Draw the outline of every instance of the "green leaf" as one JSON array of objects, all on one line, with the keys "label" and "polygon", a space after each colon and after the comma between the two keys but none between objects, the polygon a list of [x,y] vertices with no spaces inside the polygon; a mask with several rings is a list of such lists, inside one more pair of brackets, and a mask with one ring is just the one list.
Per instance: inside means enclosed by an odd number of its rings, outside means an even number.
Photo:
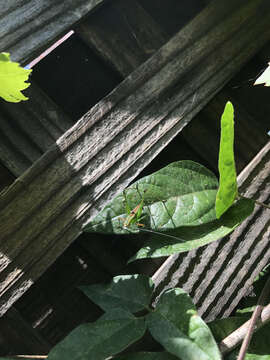
[{"label": "green leaf", "polygon": [[167,234],[174,236],[175,238],[170,238],[163,235],[153,235],[148,239],[146,241],[144,245],[129,261],[130,262],[138,259],[159,257],[166,256],[191,250],[200,247],[224,237],[231,232],[249,216],[253,212],[254,206],[254,201],[247,199],[240,199],[219,219],[204,225],[193,227],[180,228]]},{"label": "green leaf", "polygon": [[[268,359],[267,357],[270,353],[270,324],[268,323],[256,332],[254,333],[249,346],[248,351],[248,355],[245,359],[255,360]],[[228,317],[230,318],[216,320],[208,324],[217,342],[219,342],[241,326],[245,322],[251,317],[249,316],[239,316],[237,317]],[[226,360],[236,360],[239,348],[226,356]],[[266,356],[265,359],[263,356]],[[262,356],[262,357],[257,356]]]},{"label": "green leaf", "polygon": [[154,339],[163,345],[166,350],[183,360],[192,360],[196,359],[205,360],[220,360],[221,358],[218,348],[209,328],[197,314],[189,296],[182,290],[182,289],[177,288],[164,292],[161,297],[154,312],[147,315],[146,319],[149,330]]},{"label": "green leaf", "polygon": [[231,317],[222,319],[218,319],[208,323],[208,325],[210,328],[215,338],[218,343],[220,342],[226,337],[238,328],[250,318],[247,316],[233,316],[235,317]]},{"label": "green leaf", "polygon": [[113,320],[99,320],[93,323],[84,324],[78,327],[74,330],[62,341],[55,346],[50,352],[48,356],[48,360],[89,360],[87,359],[103,360],[112,355],[119,353],[143,336],[146,329],[145,320],[144,318],[136,318],[128,312],[122,311],[122,317],[115,319],[114,313],[112,316]]},{"label": "green leaf", "polygon": [[179,358],[166,352],[137,352],[139,353],[128,354],[113,358],[113,360],[176,360]]},{"label": "green leaf", "polygon": [[231,102],[227,102],[223,114],[221,118],[221,134],[219,156],[219,172],[220,176],[219,183],[219,187],[216,199],[216,213],[217,219],[232,205],[238,194],[236,170],[235,168],[234,151],[233,147],[234,145],[234,111],[233,106]]},{"label": "green leaf", "polygon": [[254,85],[263,84],[265,85],[263,86],[270,86],[270,63],[268,63],[268,67],[265,70],[256,80],[254,84]]},{"label": "green leaf", "polygon": [[14,62],[10,61],[10,53],[0,53],[0,97],[9,102],[15,102],[13,103],[19,102],[22,100],[26,100],[29,99],[20,92],[30,86],[30,83],[26,83],[32,70],[28,70],[20,67],[19,63]]},{"label": "green leaf", "polygon": [[[142,211],[141,222],[145,225],[145,229],[150,229],[160,231],[165,231],[183,226],[191,226],[198,225],[212,221],[216,219],[215,210],[215,201],[218,184],[215,175],[203,166],[192,161],[186,160],[173,163],[158,171],[137,181],[125,190],[127,200],[130,209],[134,209],[141,201],[144,196],[144,205]],[[140,231],[138,227],[123,228],[123,224],[128,214],[126,214],[125,198],[123,192],[108,204],[84,229],[84,231],[93,232],[125,234]]]},{"label": "green leaf", "polygon": [[94,302],[100,306],[103,310],[108,311],[113,308],[123,308],[133,313],[140,311],[148,307],[150,303],[154,285],[151,279],[143,275],[123,275],[114,277],[112,281],[108,284],[100,284],[80,287],[83,291],[85,295],[89,297]]}]

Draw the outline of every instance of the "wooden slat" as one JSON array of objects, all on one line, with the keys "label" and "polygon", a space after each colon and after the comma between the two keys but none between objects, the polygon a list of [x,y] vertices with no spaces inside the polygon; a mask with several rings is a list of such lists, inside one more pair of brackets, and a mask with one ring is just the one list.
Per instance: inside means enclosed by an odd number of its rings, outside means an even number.
[{"label": "wooden slat", "polygon": [[11,186],[1,199],[0,245],[1,249],[1,314],[6,311],[50,265],[81,232],[83,227],[116,193],[122,189],[152,160],[239,68],[270,36],[268,24],[270,16],[268,1],[254,1],[232,0],[227,2],[226,8],[217,6],[213,3],[146,62],[135,71],[110,94],[94,107],[56,142],[57,143]]},{"label": "wooden slat", "polygon": [[19,313],[13,306],[0,320],[1,335],[0,338],[0,356],[8,355],[21,354],[47,354],[51,348],[51,345],[40,335],[38,331],[32,328]]},{"label": "wooden slat", "polygon": [[65,255],[61,257],[54,263],[31,289],[15,304],[16,308],[24,317],[50,344],[54,345],[59,341],[74,328],[82,322],[95,321],[102,313],[101,309],[90,301],[77,287],[81,285],[99,283],[106,281],[110,281],[112,275],[98,263],[98,259],[94,259],[86,250],[75,243],[66,250]]},{"label": "wooden slat", "polygon": [[1,100],[0,115],[0,156],[1,160],[12,173],[17,176],[21,175],[35,161],[66,131],[72,126],[72,122],[51,99],[49,99],[33,82],[27,93],[29,97],[28,101],[15,104],[7,103]]},{"label": "wooden slat", "polygon": [[[256,205],[254,213],[248,218],[229,236],[202,248],[186,253],[170,256],[153,277],[156,287],[156,294],[159,294],[169,288],[177,286],[182,287],[191,295],[198,308],[200,314],[208,321],[221,317],[229,316],[241,299],[247,292],[258,274],[269,262],[270,256],[269,238],[270,232],[270,210],[266,208]],[[270,142],[268,142],[258,154],[241,173],[238,178],[239,190],[240,194],[268,204],[270,203],[270,195],[269,190],[270,182],[269,178],[270,164]]]},{"label": "wooden slat", "polygon": [[52,41],[58,37],[90,11],[94,9],[105,0],[69,0],[61,1],[33,0],[26,1],[18,0],[6,2],[0,9],[0,51],[5,51],[10,52],[13,60],[24,63],[40,51]]},{"label": "wooden slat", "polygon": [[126,76],[153,54],[168,40],[168,36],[153,19],[145,11],[135,0],[118,0],[103,8],[93,16],[89,17],[83,22],[78,25],[75,30],[88,45],[95,49],[95,51],[118,71],[121,75]]}]

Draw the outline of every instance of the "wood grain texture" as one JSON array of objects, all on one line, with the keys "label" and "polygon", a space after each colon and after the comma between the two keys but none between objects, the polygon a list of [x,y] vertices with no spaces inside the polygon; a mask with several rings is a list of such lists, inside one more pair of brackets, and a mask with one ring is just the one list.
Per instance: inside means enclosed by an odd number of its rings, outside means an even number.
[{"label": "wood grain texture", "polygon": [[54,102],[40,89],[33,82],[27,92],[28,101],[15,104],[1,101],[0,112],[0,156],[1,160],[5,165],[15,176],[19,176],[29,167],[66,131],[72,126],[72,122]]},{"label": "wood grain texture", "polygon": [[120,0],[112,3],[102,8],[93,16],[89,17],[83,22],[76,27],[76,31],[85,42],[98,53],[101,57],[121,74],[125,77],[157,51],[169,38],[156,22],[145,11],[135,0]]},{"label": "wood grain texture", "polygon": [[[3,331],[1,331],[0,342],[0,356],[8,355],[21,354],[47,354],[51,348],[51,344],[48,343],[40,334],[37,330],[31,327],[13,306],[0,320],[0,326]],[[12,352],[10,351],[12,346]]]},{"label": "wood grain texture", "polygon": [[115,194],[121,190],[148,164],[209,100],[239,68],[249,58],[270,38],[269,22],[270,14],[268,1],[253,1],[231,0],[226,3],[226,8],[217,6],[213,3],[187,26],[159,50],[154,56],[132,73],[110,94],[94,107],[70,129],[28,170],[13,184],[0,200],[1,213],[0,236],[0,250],[1,314],[5,312],[55,260],[81,232],[83,227]]},{"label": "wood grain texture", "polygon": [[[207,322],[217,318],[229,316],[242,298],[250,288],[255,278],[264,267],[269,263],[270,253],[269,243],[270,227],[270,210],[256,205],[255,210],[231,235],[209,245],[190,252],[169,257],[153,277],[156,287],[156,294],[175,286],[183,287],[192,297],[198,308],[200,314]],[[269,190],[270,184],[269,174],[270,168],[270,142],[268,142],[258,154],[241,173],[238,178],[239,193],[250,198],[269,204],[270,200],[270,194]]]},{"label": "wood grain texture", "polygon": [[90,11],[94,9],[105,0],[30,0],[26,1],[18,0],[13,0],[1,5],[0,12],[0,38],[1,50],[10,53],[13,61],[18,61],[24,64],[32,58],[52,41],[59,37],[75,23],[77,22]]}]

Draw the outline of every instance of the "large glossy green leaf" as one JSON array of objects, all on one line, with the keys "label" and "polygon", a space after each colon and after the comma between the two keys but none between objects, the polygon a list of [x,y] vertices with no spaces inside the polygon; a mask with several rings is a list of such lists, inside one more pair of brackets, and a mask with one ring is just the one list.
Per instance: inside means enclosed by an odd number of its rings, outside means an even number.
[{"label": "large glossy green leaf", "polygon": [[22,100],[27,100],[28,98],[23,95],[21,91],[27,88],[31,83],[26,83],[32,70],[28,70],[21,67],[18,63],[10,61],[10,53],[0,53],[0,96],[7,101],[12,102],[19,102]]},{"label": "large glossy green leaf", "polygon": [[198,316],[189,296],[181,289],[175,288],[164,293],[161,297],[154,312],[147,315],[147,324],[150,332],[156,341],[160,342],[166,350],[183,360],[192,360],[196,359],[205,360],[220,360],[221,358],[217,345],[212,335],[210,330],[203,320]]},{"label": "large glossy green leaf", "polygon": [[94,302],[100,306],[103,310],[108,311],[114,308],[123,308],[133,313],[137,312],[146,308],[149,306],[154,286],[152,280],[146,276],[142,275],[138,275],[127,275],[117,276],[108,284],[100,284],[80,287],[84,293]]},{"label": "large glossy green leaf", "polygon": [[252,200],[246,199],[241,199],[234,204],[221,218],[212,222],[200,226],[180,228],[167,234],[176,237],[174,238],[167,237],[164,235],[153,235],[145,242],[144,247],[139,250],[129,261],[133,261],[139,259],[153,257],[159,257],[166,256],[191,250],[215,241],[225,236],[231,232],[253,212],[254,204]]},{"label": "large glossy green leaf", "polygon": [[[110,356],[119,353],[131,344],[143,336],[146,327],[144,318],[135,318],[132,314],[121,310],[121,317],[116,318],[115,314],[112,311],[112,316],[104,320],[100,319],[93,323],[84,324],[78,327],[74,330],[62,341],[55,346],[50,352],[48,356],[48,360],[87,360],[92,359],[99,360],[103,360]],[[116,310],[117,316],[120,310]]]},{"label": "large glossy green leaf", "polygon": [[[181,226],[191,226],[198,225],[212,221],[216,218],[215,211],[215,201],[218,184],[215,175],[203,166],[192,161],[187,160],[172,163],[164,168],[137,181],[125,190],[126,197],[130,209],[134,209],[141,201],[144,197],[144,203],[141,222],[145,225],[145,228],[161,231],[177,228]],[[83,230],[90,232],[113,233],[121,234],[140,231],[137,226],[126,228],[122,227],[127,216],[124,195],[122,192],[98,214]]]},{"label": "large glossy green leaf", "polygon": [[221,133],[219,155],[219,160],[218,164],[220,177],[219,182],[219,187],[216,199],[216,215],[218,219],[233,203],[237,197],[238,194],[237,181],[234,156],[234,111],[233,106],[231,102],[227,102],[223,114],[221,118]]}]

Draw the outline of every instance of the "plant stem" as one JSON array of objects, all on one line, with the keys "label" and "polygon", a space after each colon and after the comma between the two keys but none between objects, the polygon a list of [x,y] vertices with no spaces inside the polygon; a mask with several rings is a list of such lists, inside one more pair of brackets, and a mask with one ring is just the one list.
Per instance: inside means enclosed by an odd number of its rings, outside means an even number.
[{"label": "plant stem", "polygon": [[250,320],[250,323],[247,332],[240,349],[239,355],[237,360],[244,360],[250,341],[256,326],[257,321],[258,321],[263,309],[263,307],[265,303],[270,290],[270,277],[268,277],[263,289],[258,300],[257,306],[255,307],[254,311]]},{"label": "plant stem", "polygon": [[[238,360],[243,360],[246,352],[253,332],[256,331],[268,322],[270,321],[270,304],[264,307],[263,306],[270,291],[270,277],[269,277],[264,287],[258,300],[258,303],[253,312],[251,319],[246,322],[240,327],[224,339],[222,341],[219,345],[220,351],[224,355],[232,351],[236,347],[238,346],[240,342],[244,339],[239,355]],[[257,321],[260,315],[260,321]]]},{"label": "plant stem", "polygon": [[246,197],[240,194],[237,195],[241,198],[242,198],[251,200],[255,202],[256,204],[264,207],[270,209],[270,206],[259,201],[255,200],[251,198]]}]

